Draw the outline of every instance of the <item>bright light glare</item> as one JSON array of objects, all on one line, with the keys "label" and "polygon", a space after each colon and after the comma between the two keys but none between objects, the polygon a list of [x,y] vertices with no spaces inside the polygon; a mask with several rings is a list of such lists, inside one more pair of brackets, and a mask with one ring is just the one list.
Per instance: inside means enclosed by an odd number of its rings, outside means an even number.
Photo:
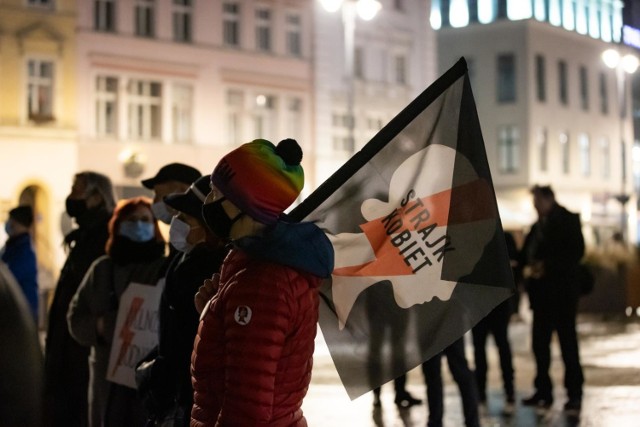
[{"label": "bright light glare", "polygon": [[620,55],[616,50],[612,49],[608,49],[602,53],[602,59],[606,66],[613,69],[617,67],[620,62]]},{"label": "bright light glare", "polygon": [[625,55],[622,59],[622,66],[625,72],[632,74],[637,70],[639,65],[639,61],[637,57],[633,55],[627,54],[629,55]]},{"label": "bright light glare", "polygon": [[469,25],[469,12],[466,0],[452,0],[450,6],[450,13],[449,18],[451,26],[455,28],[463,27]]},{"label": "bright light glare", "polygon": [[342,6],[343,0],[320,0],[321,3],[324,9],[330,13],[337,12],[340,8]]},{"label": "bright light glare", "polygon": [[266,105],[266,96],[264,95],[258,95],[256,98],[256,105],[261,106],[261,107]]},{"label": "bright light glare", "polygon": [[357,12],[361,19],[368,21],[374,18],[381,8],[382,7],[379,1],[375,0],[357,0],[356,6]]}]

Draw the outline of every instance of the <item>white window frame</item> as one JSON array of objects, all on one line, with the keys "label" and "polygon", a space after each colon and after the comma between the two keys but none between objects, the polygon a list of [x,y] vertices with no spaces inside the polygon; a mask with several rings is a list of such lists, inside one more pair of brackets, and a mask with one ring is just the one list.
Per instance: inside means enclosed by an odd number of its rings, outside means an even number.
[{"label": "white window frame", "polygon": [[585,133],[580,133],[578,136],[578,144],[580,155],[580,163],[581,173],[583,177],[587,177],[591,175],[591,145],[589,135]]},{"label": "white window frame", "polygon": [[[39,122],[54,120],[55,106],[56,61],[48,58],[43,58],[33,57],[26,60],[26,107],[27,119]],[[43,63],[50,65],[50,76],[43,76],[41,72]],[[48,98],[48,102],[43,102],[40,96],[44,94]],[[31,69],[38,71],[32,75]]]},{"label": "white window frame", "polygon": [[[127,82],[127,115],[128,135],[131,140],[160,140],[162,133],[162,101],[163,91],[162,82],[155,80],[148,80],[133,78]],[[136,85],[141,85],[142,93],[138,93],[138,90],[131,90]],[[152,93],[154,86],[159,89],[157,97]],[[155,111],[157,122],[154,127],[154,111]]]},{"label": "white window frame", "polygon": [[264,52],[271,52],[273,48],[272,21],[273,23],[273,11],[270,7],[260,6],[255,8],[255,24],[256,38],[255,42],[256,46],[256,50]]},{"label": "white window frame", "polygon": [[520,168],[520,132],[518,127],[514,125],[503,125],[498,128],[498,161],[499,171],[503,174],[517,174]]},{"label": "white window frame", "polygon": [[560,149],[561,171],[564,175],[570,174],[571,170],[571,156],[570,137],[568,132],[562,132],[559,136]]},{"label": "white window frame", "polygon": [[[95,104],[96,110],[96,116],[95,129],[97,137],[117,137],[118,131],[118,91],[120,79],[118,76],[108,75],[98,75],[95,77],[96,87],[96,100]],[[109,91],[109,80],[115,80],[115,91]],[[112,109],[110,118],[108,111],[110,105]]]},{"label": "white window frame", "polygon": [[173,40],[177,42],[190,43],[193,39],[193,0],[173,0],[172,16],[173,32]]},{"label": "white window frame", "polygon": [[286,44],[287,54],[291,56],[298,57],[302,57],[302,15],[297,12],[287,12],[285,19],[286,25]]},{"label": "white window frame", "polygon": [[238,146],[244,142],[243,118],[244,114],[245,95],[244,91],[234,88],[229,88],[226,92],[225,99],[227,114],[227,119],[226,140],[229,145],[234,146]]},{"label": "white window frame", "polygon": [[538,145],[538,167],[541,172],[548,172],[549,168],[548,165],[549,153],[549,149],[548,132],[546,128],[539,128],[538,133],[537,141]]},{"label": "white window frame", "polygon": [[[241,6],[238,2],[232,1],[227,1],[223,3],[223,44],[227,46],[239,47],[241,44],[241,23],[240,19],[241,13]],[[232,8],[236,10],[229,10]]]},{"label": "white window frame", "polygon": [[135,0],[135,12],[134,16],[135,24],[135,35],[142,37],[155,37],[155,0]]},{"label": "white window frame", "polygon": [[[116,28],[116,7],[115,0],[94,0],[93,4],[94,6],[94,29],[98,31],[109,32],[114,32]],[[109,9],[111,14],[111,21],[108,21],[108,13]]]},{"label": "white window frame", "polygon": [[173,141],[176,143],[188,143],[192,142],[193,136],[193,99],[194,91],[192,85],[184,83],[174,83],[172,88],[171,97],[171,105],[172,125]]}]

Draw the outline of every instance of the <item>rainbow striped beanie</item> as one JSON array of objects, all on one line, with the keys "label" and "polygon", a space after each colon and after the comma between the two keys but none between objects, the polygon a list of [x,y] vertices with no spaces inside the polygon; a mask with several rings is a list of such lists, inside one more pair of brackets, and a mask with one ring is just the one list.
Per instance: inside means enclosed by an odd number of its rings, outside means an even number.
[{"label": "rainbow striped beanie", "polygon": [[300,163],[302,159],[302,149],[294,139],[286,139],[279,142],[277,146],[269,141],[262,139],[258,139],[244,144],[224,156],[215,167],[211,176],[211,183],[218,188],[226,198],[234,204],[242,211],[261,223],[272,224],[276,222],[278,218],[298,197],[304,185],[304,172]]}]

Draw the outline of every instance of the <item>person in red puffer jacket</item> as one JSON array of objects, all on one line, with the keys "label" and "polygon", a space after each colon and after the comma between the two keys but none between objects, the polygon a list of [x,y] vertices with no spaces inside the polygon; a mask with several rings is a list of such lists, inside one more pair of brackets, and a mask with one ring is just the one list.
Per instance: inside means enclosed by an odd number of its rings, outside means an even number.
[{"label": "person in red puffer jacket", "polygon": [[[284,210],[295,201],[303,187],[302,151],[296,141],[287,138],[276,146],[265,140],[257,140],[243,145],[223,157],[211,175],[211,191],[203,204],[202,215],[208,227],[221,238],[232,242],[232,249],[223,264],[220,273],[205,283],[196,296],[196,306],[202,310],[200,325],[194,344],[191,369],[194,392],[194,404],[191,415],[191,427],[228,426],[302,427],[307,425],[300,406],[310,383],[318,309],[318,288],[323,278],[329,277],[333,269],[334,256],[331,244],[325,234],[312,223],[289,223],[283,215]],[[205,304],[212,292],[217,291],[214,297]]]}]

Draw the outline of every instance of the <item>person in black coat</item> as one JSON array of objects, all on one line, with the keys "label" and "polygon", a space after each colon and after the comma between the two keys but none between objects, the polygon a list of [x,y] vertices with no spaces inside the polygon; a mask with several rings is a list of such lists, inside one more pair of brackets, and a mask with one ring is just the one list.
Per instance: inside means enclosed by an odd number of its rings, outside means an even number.
[{"label": "person in black coat", "polygon": [[568,400],[563,408],[569,413],[580,412],[584,379],[580,361],[576,325],[577,306],[580,293],[576,278],[576,273],[585,248],[579,215],[572,213],[557,203],[552,189],[548,186],[535,186],[532,190],[534,205],[540,218],[532,227],[525,240],[521,256],[524,267],[523,273],[533,315],[532,336],[533,351],[536,363],[535,392],[531,397],[523,399],[523,404],[548,408],[553,404],[553,388],[549,372],[551,359],[550,350],[551,338],[554,330],[558,335],[565,371],[564,384],[566,388]]},{"label": "person in black coat", "polygon": [[32,206],[19,206],[9,211],[9,217],[5,225],[5,230],[9,237],[5,245],[1,258],[8,266],[16,280],[20,286],[30,306],[33,317],[37,324],[38,306],[38,292],[36,255],[33,248],[30,230],[34,220]]},{"label": "person in black coat", "polygon": [[189,425],[193,394],[191,383],[190,364],[194,341],[199,323],[199,316],[194,304],[194,297],[203,282],[219,271],[227,251],[222,242],[209,231],[201,217],[202,204],[209,191],[210,176],[198,178],[185,193],[168,196],[163,201],[178,213],[172,218],[169,235],[172,246],[181,252],[172,261],[166,273],[166,280],[160,306],[160,325],[159,342],[155,354],[149,354],[140,365],[139,372],[148,371],[141,376],[138,383],[139,391],[145,401],[150,419],[157,422],[172,418],[176,427]]},{"label": "person in black coat", "polygon": [[105,247],[108,236],[108,223],[115,205],[112,184],[109,178],[99,173],[87,171],[75,175],[71,192],[66,200],[66,213],[75,220],[78,226],[65,237],[65,245],[69,251],[56,287],[49,315],[45,354],[45,410],[43,419],[46,426],[63,427],[86,426],[88,422],[88,389],[89,373],[88,364],[89,348],[78,344],[71,336],[68,329],[66,316],[70,302],[91,264],[105,253]]}]

